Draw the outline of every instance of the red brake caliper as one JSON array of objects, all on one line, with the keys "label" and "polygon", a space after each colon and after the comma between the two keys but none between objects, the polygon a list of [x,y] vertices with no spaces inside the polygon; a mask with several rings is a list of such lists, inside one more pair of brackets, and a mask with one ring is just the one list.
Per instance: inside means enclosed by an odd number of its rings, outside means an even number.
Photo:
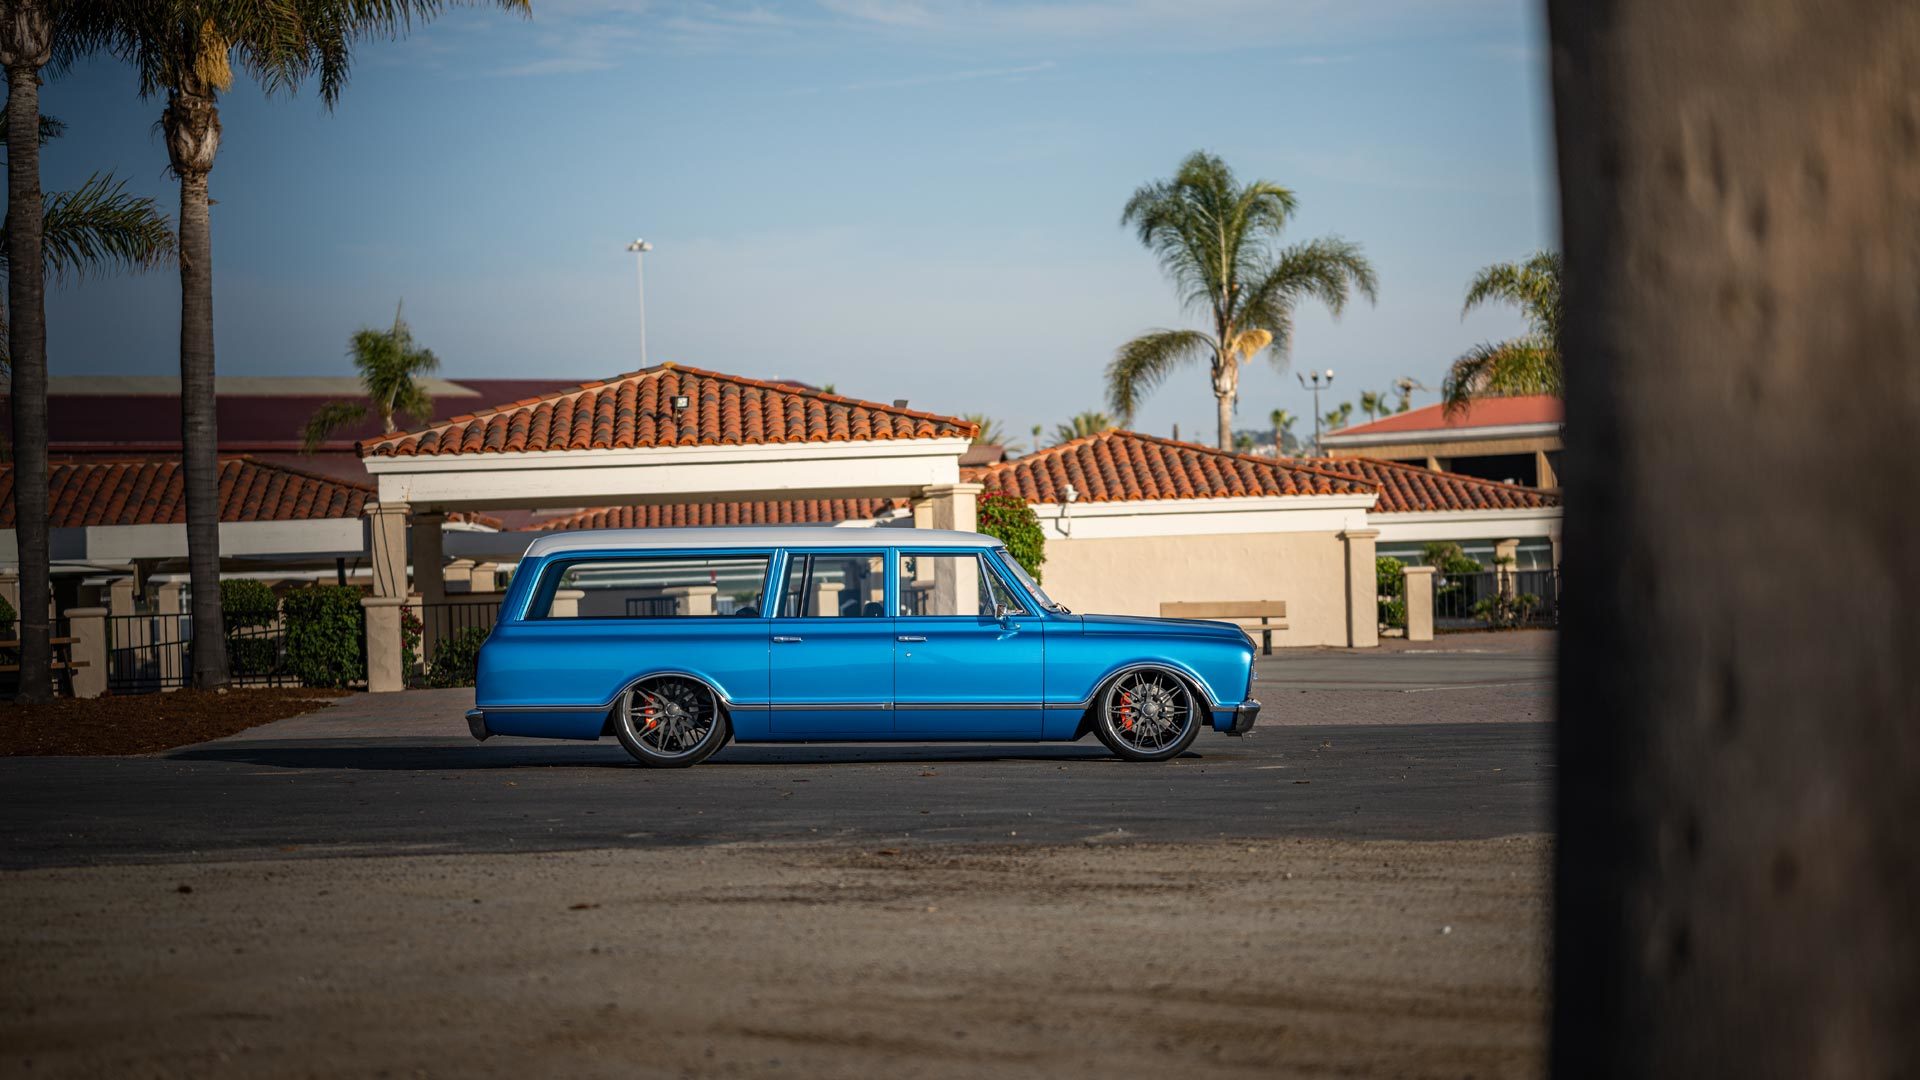
[{"label": "red brake caliper", "polygon": [[652,731],[658,724],[655,705],[652,698],[648,698],[642,714],[645,721],[645,728]]},{"label": "red brake caliper", "polygon": [[1123,692],[1120,712],[1121,716],[1121,725],[1124,730],[1131,731],[1134,725],[1131,702],[1131,691]]}]

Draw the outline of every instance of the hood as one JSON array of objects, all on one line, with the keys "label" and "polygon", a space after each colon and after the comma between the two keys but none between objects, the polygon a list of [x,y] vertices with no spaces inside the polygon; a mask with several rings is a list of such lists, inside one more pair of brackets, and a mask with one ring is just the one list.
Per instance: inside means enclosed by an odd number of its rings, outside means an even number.
[{"label": "hood", "polygon": [[1080,617],[1086,633],[1144,634],[1173,632],[1188,636],[1212,638],[1243,643],[1249,639],[1237,624],[1209,620],[1118,615],[1085,615]]}]

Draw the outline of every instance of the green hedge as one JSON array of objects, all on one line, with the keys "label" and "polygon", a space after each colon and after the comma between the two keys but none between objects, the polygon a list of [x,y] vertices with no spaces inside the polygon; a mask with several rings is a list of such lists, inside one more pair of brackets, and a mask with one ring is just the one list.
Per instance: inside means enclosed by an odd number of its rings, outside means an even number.
[{"label": "green hedge", "polygon": [[259,581],[247,579],[229,579],[220,581],[220,601],[224,623],[229,630],[242,627],[258,627],[270,624],[279,612],[279,602],[270,587]]},{"label": "green hedge", "polygon": [[1390,627],[1402,627],[1406,626],[1405,565],[1400,559],[1382,556],[1376,558],[1376,587],[1379,625]]},{"label": "green hedge", "polygon": [[4,597],[0,597],[0,638],[11,640],[14,636],[17,613],[11,604]]},{"label": "green hedge", "polygon": [[1012,556],[1037,583],[1042,580],[1042,565],[1045,560],[1045,538],[1036,513],[1024,499],[1008,494],[996,492],[983,495],[977,502],[978,531],[1000,540]]},{"label": "green hedge", "polygon": [[364,610],[361,606],[362,590],[349,586],[312,586],[288,592],[283,601],[286,630],[286,661],[289,672],[299,677],[307,686],[343,688],[366,677],[363,649],[365,634]]},{"label": "green hedge", "polygon": [[471,626],[457,631],[438,642],[427,675],[427,685],[432,687],[474,686],[478,654],[488,635],[487,628]]}]

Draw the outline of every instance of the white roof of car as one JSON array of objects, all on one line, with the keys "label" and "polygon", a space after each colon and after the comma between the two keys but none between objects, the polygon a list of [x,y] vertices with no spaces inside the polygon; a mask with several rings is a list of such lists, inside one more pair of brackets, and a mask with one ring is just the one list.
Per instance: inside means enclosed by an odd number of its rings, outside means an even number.
[{"label": "white roof of car", "polygon": [[897,528],[769,527],[743,526],[735,527],[572,530],[541,536],[527,548],[524,556],[530,558],[571,551],[592,550],[700,548],[762,548],[766,547],[872,549],[892,547],[926,548],[1000,546],[1000,540],[984,534],[958,531]]}]

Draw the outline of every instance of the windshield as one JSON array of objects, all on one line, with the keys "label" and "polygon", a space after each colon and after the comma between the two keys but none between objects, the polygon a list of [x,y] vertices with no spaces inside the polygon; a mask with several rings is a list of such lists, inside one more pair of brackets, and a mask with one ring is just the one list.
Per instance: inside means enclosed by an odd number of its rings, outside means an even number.
[{"label": "windshield", "polygon": [[1044,609],[1061,614],[1070,614],[1069,609],[1053,600],[1027,572],[1024,567],[1003,548],[997,550],[1003,564]]}]

